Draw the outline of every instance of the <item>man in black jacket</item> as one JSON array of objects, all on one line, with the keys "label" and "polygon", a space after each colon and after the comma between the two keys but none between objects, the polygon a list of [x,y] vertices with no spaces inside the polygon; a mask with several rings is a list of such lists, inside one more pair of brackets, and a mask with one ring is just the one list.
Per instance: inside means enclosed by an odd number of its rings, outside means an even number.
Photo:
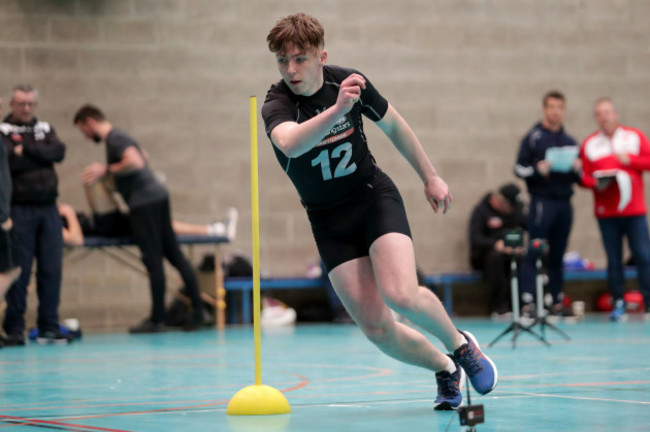
[{"label": "man in black jacket", "polygon": [[525,228],[525,221],[520,190],[515,184],[505,184],[498,191],[489,193],[483,197],[474,209],[471,217],[469,229],[470,249],[470,259],[472,268],[482,271],[492,290],[492,318],[505,318],[510,310],[509,298],[510,282],[510,263],[512,254],[519,255],[519,262],[523,251],[508,247],[504,242],[504,234],[510,230]]},{"label": "man in black jacket", "polygon": [[[3,297],[6,291],[20,274],[20,269],[17,259],[17,254],[16,249],[18,245],[14,238],[13,223],[10,213],[10,204],[12,183],[8,164],[7,153],[1,133],[0,135],[0,297]],[[0,97],[0,116],[2,111],[2,100]],[[0,346],[5,345],[0,338]]]},{"label": "man in black jacket", "polygon": [[22,274],[6,293],[7,308],[3,327],[6,334],[5,345],[24,345],[26,299],[33,259],[37,260],[37,291],[39,302],[37,324],[40,336],[37,341],[43,343],[67,343],[68,339],[60,334],[58,310],[60,297],[62,266],[62,224],[56,206],[58,180],[53,164],[63,161],[66,146],[60,141],[51,125],[46,122],[39,121],[33,116],[37,103],[37,90],[28,84],[14,87],[10,104],[11,112],[0,125],[0,133],[7,152],[12,181],[11,217],[19,244]]}]

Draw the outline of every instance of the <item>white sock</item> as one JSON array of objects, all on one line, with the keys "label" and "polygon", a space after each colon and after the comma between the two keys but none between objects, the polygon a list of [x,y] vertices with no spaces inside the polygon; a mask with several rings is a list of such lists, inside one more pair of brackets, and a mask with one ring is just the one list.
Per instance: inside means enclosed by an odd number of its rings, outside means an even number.
[{"label": "white sock", "polygon": [[446,371],[452,374],[457,370],[455,363],[450,359],[452,358],[447,357],[447,364],[444,369]]},{"label": "white sock", "polygon": [[207,229],[208,235],[215,236],[221,236],[226,235],[226,228],[222,222],[216,222],[211,224],[207,225]]}]

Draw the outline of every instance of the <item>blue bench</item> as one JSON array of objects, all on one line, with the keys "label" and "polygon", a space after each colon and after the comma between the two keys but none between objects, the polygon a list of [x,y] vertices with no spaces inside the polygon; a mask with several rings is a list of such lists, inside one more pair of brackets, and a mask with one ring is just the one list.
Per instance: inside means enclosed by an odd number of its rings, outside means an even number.
[{"label": "blue bench", "polygon": [[[329,283],[328,278],[324,276],[317,278],[272,278],[260,280],[260,291],[277,289],[303,289],[326,288]],[[251,300],[251,294],[253,290],[253,282],[251,277],[231,277],[225,279],[224,287],[227,292],[237,292],[241,293],[241,322],[246,323],[250,323],[252,319],[251,316],[252,307]],[[235,308],[230,308],[229,314],[230,322],[237,322]]]},{"label": "blue bench", "polygon": [[[455,272],[426,276],[424,279],[425,285],[433,289],[442,288],[442,301],[447,311],[451,314],[453,309],[452,290],[452,285],[457,284],[466,284],[478,282],[483,278],[479,272]],[[326,288],[330,283],[326,275],[319,278],[277,278],[261,279],[260,284],[260,291],[269,290]],[[227,292],[237,292],[241,294],[241,308],[240,312],[241,322],[250,324],[252,307],[251,300],[251,294],[253,290],[253,285],[252,278],[248,277],[233,277],[225,279],[224,287]],[[229,317],[231,322],[237,322],[236,310],[230,307]]]},{"label": "blue bench", "polygon": [[[470,284],[482,281],[482,273],[475,271],[469,271],[465,272],[452,272],[426,276],[425,281],[426,285],[433,288],[442,287],[442,301],[445,308],[450,315],[453,314],[453,300],[452,293],[453,285],[458,284]],[[564,281],[583,281],[606,280],[608,272],[604,269],[573,269],[564,269]],[[635,279],[637,276],[637,271],[635,267],[627,267],[624,271],[625,279]]]}]

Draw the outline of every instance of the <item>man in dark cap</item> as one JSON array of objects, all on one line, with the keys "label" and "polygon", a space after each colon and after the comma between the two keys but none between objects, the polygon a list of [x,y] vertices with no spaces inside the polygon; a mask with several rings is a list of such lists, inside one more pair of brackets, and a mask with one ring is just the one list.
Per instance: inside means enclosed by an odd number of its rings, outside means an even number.
[{"label": "man in dark cap", "polygon": [[520,188],[511,183],[501,186],[498,191],[486,194],[476,206],[473,211],[470,221],[469,229],[470,249],[470,260],[472,268],[481,271],[490,285],[492,293],[491,307],[493,319],[508,319],[510,312],[509,292],[510,286],[510,263],[513,253],[520,262],[523,250],[519,248],[514,249],[505,245],[504,240],[504,234],[512,230],[525,228],[525,221]]}]

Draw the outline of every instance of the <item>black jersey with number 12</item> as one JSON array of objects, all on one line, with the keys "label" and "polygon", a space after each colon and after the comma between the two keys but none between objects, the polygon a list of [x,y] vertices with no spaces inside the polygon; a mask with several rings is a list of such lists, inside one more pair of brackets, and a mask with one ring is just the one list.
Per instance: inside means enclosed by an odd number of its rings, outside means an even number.
[{"label": "black jersey with number 12", "polygon": [[[336,206],[354,197],[359,188],[370,181],[378,171],[375,161],[369,150],[363,129],[362,114],[374,121],[380,121],[387,111],[388,103],[366,78],[366,88],[362,90],[359,102],[354,105],[351,111],[342,117],[317,146],[296,158],[288,158],[277,147],[273,146],[277,159],[297,189],[303,204],[307,209],[323,209]],[[352,73],[361,73],[356,70],[326,65],[323,70],[325,84],[313,95],[308,97],[295,95],[283,81],[273,84],[267,93],[262,110],[267,136],[271,137],[271,132],[277,125],[288,121],[300,123],[316,116],[335,104],[341,82]]]}]

